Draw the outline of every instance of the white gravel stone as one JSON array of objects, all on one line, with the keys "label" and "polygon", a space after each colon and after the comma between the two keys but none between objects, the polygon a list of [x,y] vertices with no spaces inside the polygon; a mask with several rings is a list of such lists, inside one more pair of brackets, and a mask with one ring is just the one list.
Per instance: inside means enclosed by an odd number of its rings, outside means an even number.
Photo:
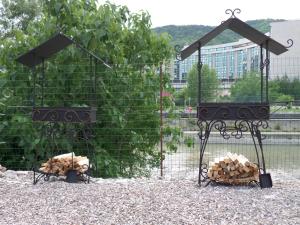
[{"label": "white gravel stone", "polygon": [[9,170],[5,171],[5,177],[9,179],[17,179],[18,178],[17,171],[12,170]]},{"label": "white gravel stone", "polygon": [[17,176],[25,176],[31,173],[31,171],[16,171]]},{"label": "white gravel stone", "polygon": [[49,182],[42,181],[36,185],[32,185],[32,171],[13,180],[4,178],[0,180],[0,224],[28,225],[37,224],[91,225],[102,224],[129,224],[164,224],[169,225],[184,224],[210,224],[214,225],[223,224],[238,224],[291,225],[300,224],[300,180],[285,180],[275,179],[273,188],[265,189],[245,187],[219,186],[198,187],[195,180],[124,179],[100,179],[92,178],[91,183],[87,184],[82,183],[74,184],[61,181]]}]

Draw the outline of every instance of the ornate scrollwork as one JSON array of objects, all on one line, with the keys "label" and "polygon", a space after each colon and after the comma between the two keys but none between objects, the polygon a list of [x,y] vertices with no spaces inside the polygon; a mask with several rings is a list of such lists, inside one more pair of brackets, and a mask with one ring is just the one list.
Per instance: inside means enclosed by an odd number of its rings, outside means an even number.
[{"label": "ornate scrollwork", "polygon": [[[239,139],[243,137],[244,133],[249,131],[249,129],[252,129],[254,133],[261,128],[266,129],[268,128],[268,122],[265,120],[235,120],[234,125],[232,126],[227,126],[226,122],[222,120],[213,120],[211,121],[199,120],[198,119],[197,124],[199,128],[199,134],[198,132],[199,139],[203,141],[208,138],[209,135],[212,129],[213,129],[217,130],[224,139],[228,139],[231,137],[235,137],[233,138]],[[264,139],[266,135],[262,135],[262,139]]]},{"label": "ornate scrollwork", "polygon": [[258,132],[259,132],[261,140],[264,140],[266,137],[266,135],[262,135],[259,130],[261,129],[259,128],[267,129],[269,126],[268,122],[265,120],[258,120],[254,121],[249,121],[249,128],[252,129],[254,137],[257,137]]},{"label": "ornate scrollwork", "polygon": [[212,127],[219,131],[220,135],[225,139],[229,139],[230,138],[230,134],[228,134],[227,126],[225,122],[222,120],[218,120],[213,122],[213,126]]},{"label": "ornate scrollwork", "polygon": [[267,121],[265,120],[255,120],[257,121],[252,121],[252,123],[255,127],[260,128],[260,127],[264,129],[267,129],[268,127],[269,126]]},{"label": "ornate scrollwork", "polygon": [[237,8],[233,10],[231,9],[226,9],[225,12],[227,14],[231,14],[230,18],[236,18],[235,13],[240,14],[241,12],[242,11],[238,8]]},{"label": "ornate scrollwork", "polygon": [[203,140],[207,139],[210,133],[213,128],[219,131],[221,136],[225,138],[226,139],[227,139],[231,136],[227,133],[227,128],[226,123],[222,120],[213,120],[209,122],[207,121],[202,120],[198,120],[197,123],[199,130],[198,135],[200,140],[205,141]]},{"label": "ornate scrollwork", "polygon": [[71,108],[63,107],[42,107],[40,108],[38,107],[33,109],[33,111],[32,115],[33,121],[46,121],[55,122],[80,123],[84,123],[95,122],[96,116],[96,109],[88,107],[84,108],[82,107],[75,108],[77,107],[69,107]]},{"label": "ornate scrollwork", "polygon": [[67,122],[78,121],[82,121],[82,118],[80,118],[78,113],[76,111],[72,110],[66,110],[63,115],[63,120]]},{"label": "ornate scrollwork", "polygon": [[57,111],[51,110],[45,113],[42,110],[38,109],[33,109],[33,118],[42,118],[39,120],[44,121],[57,121],[59,119],[59,115]]},{"label": "ornate scrollwork", "polygon": [[269,104],[265,103],[255,104],[249,104],[245,103],[245,104],[240,103],[232,104],[225,103],[221,104],[215,103],[200,103],[202,104],[197,107],[197,115],[198,119],[203,120],[251,120],[268,119],[269,117]]},{"label": "ornate scrollwork", "polygon": [[231,136],[232,136],[237,139],[241,139],[243,136],[244,132],[247,132],[248,130],[247,122],[244,120],[236,120],[234,124],[234,131],[231,132]]}]

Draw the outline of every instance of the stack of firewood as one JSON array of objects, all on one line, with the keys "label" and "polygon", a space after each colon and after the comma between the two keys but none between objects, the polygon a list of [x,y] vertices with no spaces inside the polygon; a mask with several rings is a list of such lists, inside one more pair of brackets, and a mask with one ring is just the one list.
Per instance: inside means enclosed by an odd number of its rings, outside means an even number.
[{"label": "stack of firewood", "polygon": [[248,183],[252,181],[258,181],[259,177],[259,169],[257,165],[253,163],[249,162],[249,161],[245,156],[229,153],[224,157],[218,158],[213,162],[210,163],[210,167],[208,173],[208,178],[214,181],[226,184],[233,184],[237,185],[244,184]]},{"label": "stack of firewood", "polygon": [[61,175],[63,176],[66,175],[67,171],[72,170],[77,170],[79,175],[79,173],[83,173],[87,171],[89,166],[89,159],[86,157],[81,156],[77,156],[76,157],[74,153],[69,153],[67,154],[59,155],[49,159],[46,163],[42,163],[40,170],[41,171],[45,173],[49,173]]}]

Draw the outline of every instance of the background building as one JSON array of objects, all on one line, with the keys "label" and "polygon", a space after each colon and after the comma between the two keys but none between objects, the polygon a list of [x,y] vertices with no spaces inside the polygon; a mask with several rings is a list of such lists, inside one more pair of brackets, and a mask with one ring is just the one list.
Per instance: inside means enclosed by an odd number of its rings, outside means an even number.
[{"label": "background building", "polygon": [[288,45],[287,42],[288,39],[292,39],[294,43],[292,47],[288,51],[284,53],[279,56],[271,55],[271,66],[270,70],[271,78],[281,77],[286,75],[292,79],[296,78],[300,78],[300,20],[292,20],[290,21],[275,22],[271,23],[271,37],[280,42],[281,43]]}]

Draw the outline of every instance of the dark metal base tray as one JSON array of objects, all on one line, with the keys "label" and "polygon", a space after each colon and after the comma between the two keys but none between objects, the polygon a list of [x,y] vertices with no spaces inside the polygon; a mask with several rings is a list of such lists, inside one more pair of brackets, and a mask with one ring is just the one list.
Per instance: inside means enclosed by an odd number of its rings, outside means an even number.
[{"label": "dark metal base tray", "polygon": [[197,106],[197,118],[201,120],[259,120],[265,120],[269,119],[270,115],[270,108],[269,103],[202,103]]},{"label": "dark metal base tray", "polygon": [[[44,179],[44,181],[49,181],[50,179],[50,177],[65,177],[55,173],[46,173],[38,169],[33,169],[34,175],[33,179],[33,183],[34,185],[38,183],[41,179]],[[90,179],[90,170],[88,169],[87,171],[83,173],[79,173],[77,176],[77,182],[80,182],[89,183]],[[68,181],[67,178],[66,181]],[[73,181],[72,183],[74,183]]]},{"label": "dark metal base tray", "polygon": [[217,181],[211,180],[209,180],[205,185],[206,188],[208,185],[215,186],[220,186],[218,185],[223,186],[245,186],[256,187],[260,187],[260,183],[255,180],[253,180],[243,184],[231,184]]}]

